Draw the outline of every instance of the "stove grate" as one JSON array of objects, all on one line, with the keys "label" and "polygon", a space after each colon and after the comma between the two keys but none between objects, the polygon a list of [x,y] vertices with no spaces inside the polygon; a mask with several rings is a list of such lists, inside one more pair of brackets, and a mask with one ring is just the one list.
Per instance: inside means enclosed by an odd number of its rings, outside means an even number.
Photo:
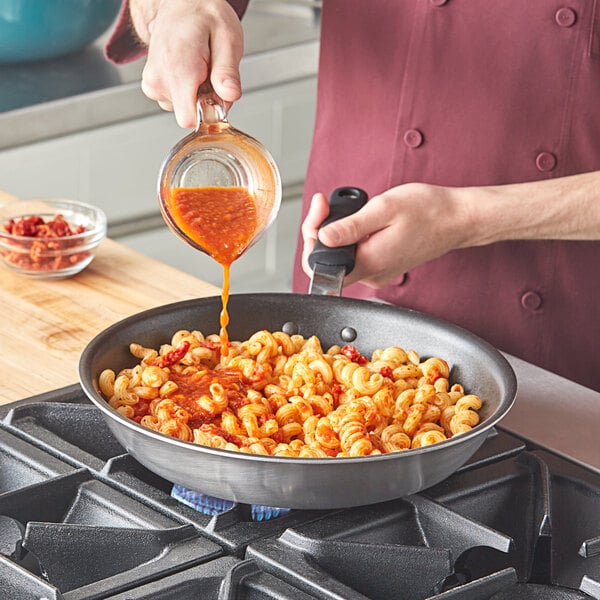
[{"label": "stove grate", "polygon": [[251,506],[236,504],[214,517],[200,513],[170,496],[173,485],[142,467],[116,442],[98,411],[87,400],[77,385],[0,408],[0,596],[13,600],[150,600],[163,599],[250,600],[377,600],[395,598],[410,600],[600,599],[600,474],[498,429],[460,471],[422,493],[377,505],[330,511],[293,511],[265,522],[252,521]]}]

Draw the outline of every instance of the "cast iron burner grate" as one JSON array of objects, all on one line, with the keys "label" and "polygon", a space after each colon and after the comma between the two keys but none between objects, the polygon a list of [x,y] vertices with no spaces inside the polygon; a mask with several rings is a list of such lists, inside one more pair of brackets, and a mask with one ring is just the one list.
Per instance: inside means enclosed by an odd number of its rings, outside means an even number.
[{"label": "cast iron burner grate", "polygon": [[419,494],[371,506],[325,511],[292,511],[276,519],[262,522],[252,521],[250,506],[239,505],[212,517],[194,511],[170,496],[172,484],[153,474],[127,455],[108,430],[98,410],[88,403],[78,385],[0,407],[0,598],[10,600],[147,600],[164,599],[331,600],[508,600],[600,599],[600,474],[498,429],[465,466],[443,482]]},{"label": "cast iron burner grate", "polygon": [[582,593],[562,587],[537,584],[516,584],[510,589],[493,595],[490,600],[574,600],[589,597]]}]

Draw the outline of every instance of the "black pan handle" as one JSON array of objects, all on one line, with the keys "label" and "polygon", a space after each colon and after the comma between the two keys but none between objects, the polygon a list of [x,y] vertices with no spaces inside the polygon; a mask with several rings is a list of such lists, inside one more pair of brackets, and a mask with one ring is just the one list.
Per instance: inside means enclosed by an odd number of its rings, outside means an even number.
[{"label": "black pan handle", "polygon": [[[341,187],[334,190],[331,194],[329,200],[330,211],[329,215],[323,222],[320,227],[321,228],[332,222],[353,214],[362,208],[366,203],[368,199],[366,192],[359,188],[353,187]],[[332,248],[325,245],[317,239],[313,250],[308,258],[309,267],[314,270],[316,264],[334,267],[344,266],[348,275],[355,266],[356,243],[349,245]]]}]

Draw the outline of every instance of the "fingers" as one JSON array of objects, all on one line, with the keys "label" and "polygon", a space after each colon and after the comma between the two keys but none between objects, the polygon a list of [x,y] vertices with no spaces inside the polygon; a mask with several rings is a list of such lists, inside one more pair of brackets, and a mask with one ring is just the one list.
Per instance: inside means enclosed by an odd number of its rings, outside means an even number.
[{"label": "fingers", "polygon": [[148,54],[142,77],[142,91],[149,98],[156,101],[163,110],[174,111],[177,122],[183,129],[196,127],[196,105],[198,88],[210,76],[215,92],[229,105],[241,96],[239,65],[243,52],[243,30],[236,13],[225,0],[180,1],[162,2],[151,24]]},{"label": "fingers", "polygon": [[319,228],[322,222],[326,219],[329,214],[329,205],[325,195],[318,193],[312,197],[308,212],[302,224],[301,229],[303,240],[302,267],[305,273],[309,276],[313,273],[308,264],[308,257],[312,251],[316,241]]},{"label": "fingers", "polygon": [[380,197],[373,197],[362,209],[351,215],[333,222],[322,228],[319,233],[319,238],[321,242],[328,246],[335,247],[357,243],[376,232],[385,227],[389,224],[389,217],[388,212],[382,204]]},{"label": "fingers", "polygon": [[169,93],[172,100],[173,109],[178,125],[183,128],[192,128],[197,126],[197,110],[198,88],[207,78],[209,74],[209,62],[208,49],[204,47],[204,52],[194,56],[187,54],[181,60],[179,68],[171,70]]},{"label": "fingers", "polygon": [[157,102],[161,109],[168,112],[173,112],[173,106],[171,102],[158,100]]},{"label": "fingers", "polygon": [[[320,229],[321,225],[329,214],[329,205],[326,197],[322,193],[317,193],[312,197],[309,210],[302,224],[301,231],[303,239],[302,267],[306,274],[310,276],[312,271],[308,264],[308,257],[314,247],[317,237],[325,246],[335,247],[343,245],[355,244],[366,241],[369,236],[387,227],[389,223],[388,209],[379,197],[374,197],[375,202],[371,205],[371,201],[355,214],[336,221]],[[352,274],[352,281],[357,281],[362,277],[360,267],[356,274]]]},{"label": "fingers", "polygon": [[212,52],[211,59],[211,82],[216,93],[226,104],[237,101],[241,96],[242,92],[239,69],[239,65],[243,54],[243,30],[235,13],[231,22],[221,24],[213,31],[211,43]]},{"label": "fingers", "polygon": [[[148,75],[144,75],[142,82],[142,91],[149,98],[156,101],[161,109],[170,112],[174,112],[178,125],[183,128],[193,128],[196,126],[197,116],[196,110],[197,90],[202,81],[198,81],[197,84],[182,86],[166,81],[162,81],[160,86],[154,85],[147,80],[152,81],[152,77]],[[171,90],[176,88],[177,92],[171,92]]]},{"label": "fingers", "polygon": [[[156,101],[163,110],[174,111],[179,126],[192,129],[196,124],[196,104],[198,87],[207,78],[209,60],[208,33],[189,26],[181,26],[177,28],[181,35],[173,38],[169,31],[174,20],[170,15],[157,16],[150,43],[147,60],[142,75],[142,90],[147,97]],[[184,40],[192,38],[193,44],[185,45]]]},{"label": "fingers", "polygon": [[[328,214],[329,208],[324,196],[318,195],[314,197],[302,228],[305,245],[303,255],[303,269],[310,276],[311,271],[306,262],[318,233],[319,240],[329,247],[357,244],[355,269],[345,277],[344,285],[349,285],[359,281],[373,287],[380,287],[401,276],[404,271],[414,265],[412,256],[407,256],[407,243],[409,250],[417,247],[421,236],[417,234],[417,240],[407,238],[405,234],[406,221],[402,207],[406,195],[399,187],[371,198],[363,208],[351,215],[333,222],[319,230],[319,226]],[[418,203],[409,202],[409,206],[418,213]],[[422,231],[417,228],[411,227],[409,232]]]}]

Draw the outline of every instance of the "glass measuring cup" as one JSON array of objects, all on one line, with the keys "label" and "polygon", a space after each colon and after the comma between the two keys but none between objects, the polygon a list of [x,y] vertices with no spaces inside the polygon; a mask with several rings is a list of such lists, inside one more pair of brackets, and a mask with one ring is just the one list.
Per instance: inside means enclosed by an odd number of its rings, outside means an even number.
[{"label": "glass measuring cup", "polygon": [[271,155],[260,142],[228,124],[223,103],[208,83],[199,89],[197,104],[197,125],[195,131],[178,142],[167,155],[160,170],[158,185],[159,204],[163,217],[173,232],[185,242],[210,256],[223,266],[222,310],[220,317],[221,354],[227,356],[229,343],[227,331],[229,320],[227,309],[230,285],[230,268],[232,263],[260,238],[272,223],[278,212],[281,200],[281,181],[278,169]]},{"label": "glass measuring cup", "polygon": [[229,265],[260,239],[277,215],[281,200],[281,180],[277,165],[267,149],[255,139],[231,126],[228,122],[224,105],[210,85],[206,84],[199,89],[197,105],[197,125],[195,131],[183,138],[169,151],[160,169],[158,185],[159,204],[164,219],[175,234],[188,244],[206,253],[225,266]]}]

